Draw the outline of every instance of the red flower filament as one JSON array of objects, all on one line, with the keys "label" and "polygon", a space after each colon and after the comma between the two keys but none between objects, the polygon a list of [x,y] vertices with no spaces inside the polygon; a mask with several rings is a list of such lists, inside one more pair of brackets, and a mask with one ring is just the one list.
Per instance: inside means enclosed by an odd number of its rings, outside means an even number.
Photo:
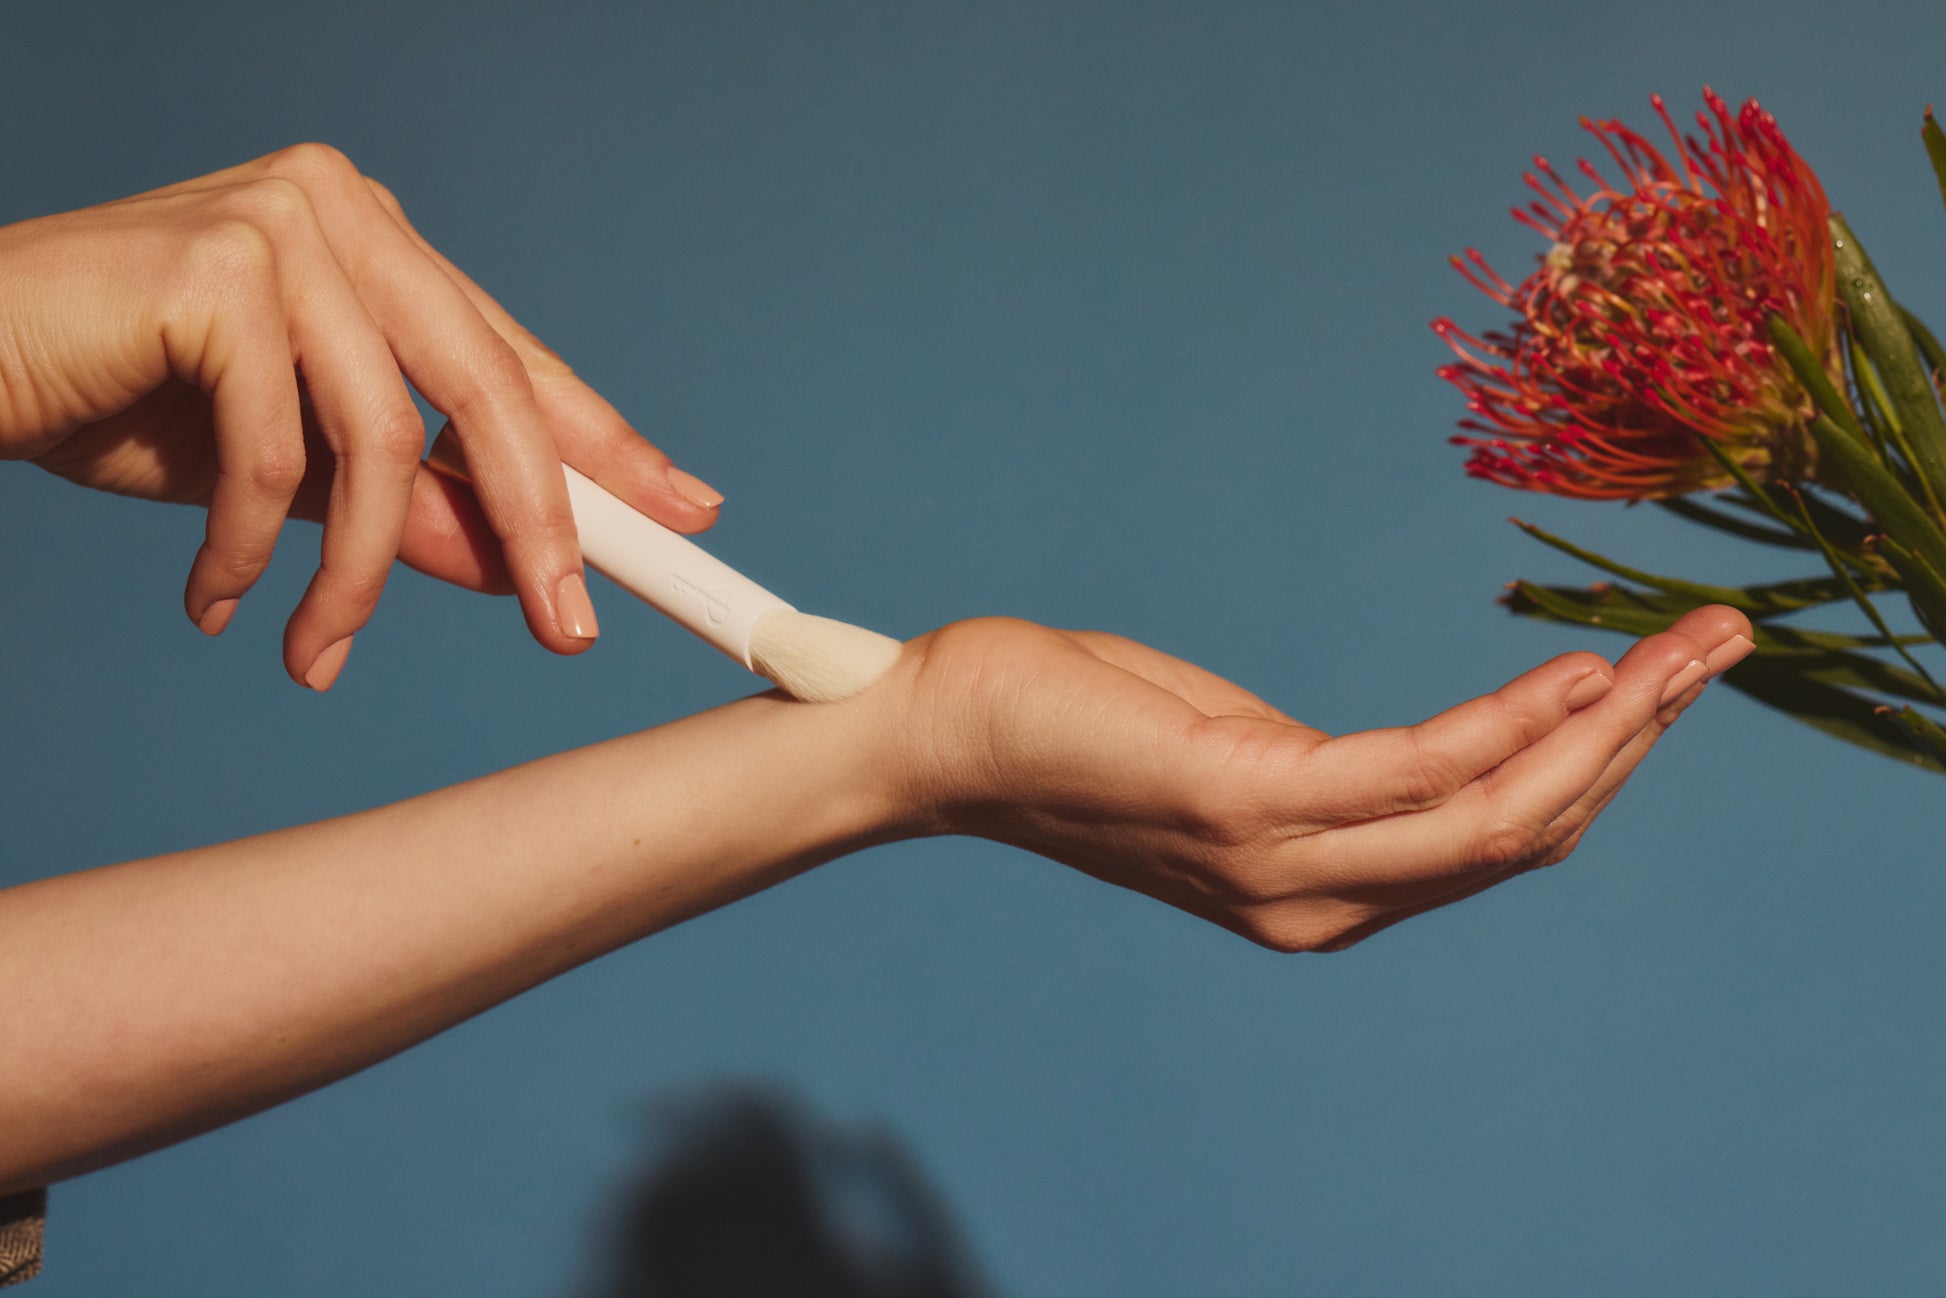
[{"label": "red flower filament", "polygon": [[1765,316],[1776,312],[1803,337],[1843,390],[1829,208],[1817,178],[1753,99],[1733,119],[1721,97],[1706,89],[1700,137],[1680,135],[1658,96],[1651,100],[1674,141],[1677,164],[1619,121],[1581,123],[1602,142],[1627,185],[1612,188],[1590,162],[1579,163],[1594,191],[1580,195],[1541,157],[1524,179],[1538,197],[1513,216],[1551,241],[1535,272],[1516,287],[1495,273],[1477,249],[1451,260],[1467,280],[1518,316],[1509,330],[1475,337],[1442,317],[1433,326],[1460,358],[1438,372],[1465,392],[1470,415],[1453,441],[1472,450],[1467,472],[1503,485],[1585,498],[1638,500],[1727,487],[1735,481],[1698,438],[1708,438],[1760,481],[1809,477],[1816,454],[1807,430],[1814,403],[1769,341]]}]

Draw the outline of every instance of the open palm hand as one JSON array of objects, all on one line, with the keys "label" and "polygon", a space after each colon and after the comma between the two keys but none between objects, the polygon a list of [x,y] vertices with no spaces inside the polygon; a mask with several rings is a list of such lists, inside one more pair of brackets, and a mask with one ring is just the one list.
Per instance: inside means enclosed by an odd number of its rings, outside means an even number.
[{"label": "open palm hand", "polygon": [[1018,845],[1151,895],[1280,950],[1338,950],[1409,916],[1565,857],[1653,744],[1712,676],[1749,652],[1749,624],[1734,610],[1712,606],[1639,643],[1614,666],[1590,652],[1564,655],[1418,725],[1329,737],[1207,671],[1120,637],[993,619],[955,624],[914,642],[898,672],[902,687],[920,699],[912,779],[930,831],[971,833]]}]

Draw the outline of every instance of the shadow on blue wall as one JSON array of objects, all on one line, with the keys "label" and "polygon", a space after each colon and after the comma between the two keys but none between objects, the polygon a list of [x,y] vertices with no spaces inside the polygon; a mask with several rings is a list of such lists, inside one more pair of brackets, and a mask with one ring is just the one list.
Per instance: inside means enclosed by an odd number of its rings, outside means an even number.
[{"label": "shadow on blue wall", "polygon": [[601,1279],[582,1293],[588,1298],[990,1298],[943,1203],[900,1142],[884,1129],[841,1127],[773,1089],[731,1084],[652,1107],[660,1147],[622,1190]]}]

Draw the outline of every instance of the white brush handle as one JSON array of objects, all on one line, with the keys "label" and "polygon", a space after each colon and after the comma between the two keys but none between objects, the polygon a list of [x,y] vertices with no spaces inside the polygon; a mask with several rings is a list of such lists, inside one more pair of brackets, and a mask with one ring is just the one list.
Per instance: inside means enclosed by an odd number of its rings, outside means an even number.
[{"label": "white brush handle", "polygon": [[764,614],[793,607],[682,536],[641,514],[565,463],[563,468],[585,563],[754,672],[749,646],[754,626]]}]

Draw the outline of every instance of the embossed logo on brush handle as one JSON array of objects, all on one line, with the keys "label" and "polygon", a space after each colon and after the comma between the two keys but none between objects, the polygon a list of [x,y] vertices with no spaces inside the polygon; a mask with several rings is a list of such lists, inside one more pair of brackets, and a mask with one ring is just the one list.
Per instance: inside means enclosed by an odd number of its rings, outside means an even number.
[{"label": "embossed logo on brush handle", "polygon": [[713,626],[722,624],[730,615],[733,595],[731,590],[724,586],[706,587],[691,581],[676,573],[670,573],[671,589],[680,594],[692,595],[701,601],[707,622]]}]

